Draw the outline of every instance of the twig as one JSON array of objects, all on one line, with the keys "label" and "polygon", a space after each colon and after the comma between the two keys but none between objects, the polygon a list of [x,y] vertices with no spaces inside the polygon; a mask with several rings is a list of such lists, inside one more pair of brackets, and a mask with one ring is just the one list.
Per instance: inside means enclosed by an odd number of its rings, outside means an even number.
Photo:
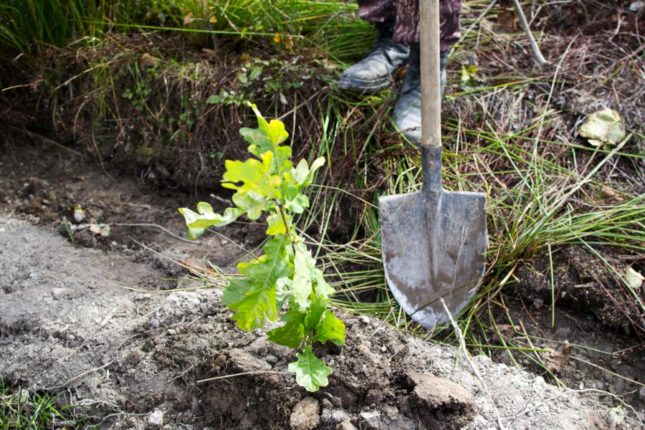
[{"label": "twig", "polygon": [[197,383],[201,383],[225,379],[242,376],[248,375],[261,374],[286,374],[289,372],[273,371],[247,371],[249,372],[244,372],[228,375],[226,375],[198,380]]},{"label": "twig", "polygon": [[460,349],[463,353],[473,372],[479,381],[484,391],[487,395],[494,409],[496,416],[498,427],[499,429],[504,430],[505,428],[502,423],[500,413],[493,400],[490,392],[478,368],[471,358],[466,347],[465,339],[461,330],[455,321],[442,296],[439,300],[440,300],[446,314],[447,314],[456,336],[459,342]]},{"label": "twig", "polygon": [[548,64],[548,61],[544,58],[536,41],[535,40],[523,11],[520,4],[519,0],[513,0],[516,11],[530,44],[532,50],[537,61],[540,66]]},{"label": "twig", "polygon": [[35,133],[26,129],[13,126],[8,126],[8,128],[12,130],[26,135],[33,139],[41,140],[43,142],[54,146],[62,150],[67,151],[77,156],[81,157],[84,155],[79,152],[47,137],[37,133]]},{"label": "twig", "polygon": [[111,227],[117,226],[128,227],[137,227],[154,228],[159,230],[165,233],[175,239],[193,245],[197,245],[198,243],[181,237],[174,233],[168,229],[158,224],[152,223],[107,223]]}]

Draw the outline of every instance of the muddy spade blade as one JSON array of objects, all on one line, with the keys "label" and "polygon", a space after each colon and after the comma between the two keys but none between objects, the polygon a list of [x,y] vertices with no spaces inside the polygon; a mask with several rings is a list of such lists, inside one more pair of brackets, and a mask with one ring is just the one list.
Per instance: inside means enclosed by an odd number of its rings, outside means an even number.
[{"label": "muddy spade blade", "polygon": [[449,319],[439,298],[443,298],[450,312],[457,315],[474,295],[484,273],[485,265],[484,253],[487,247],[487,235],[485,211],[485,195],[480,193],[454,192],[441,192],[439,200],[430,199],[422,192],[380,198],[382,252],[387,282],[395,298],[406,313],[422,326],[431,329],[437,324],[446,323]]},{"label": "muddy spade blade", "polygon": [[440,123],[441,95],[439,72],[439,0],[420,1],[422,108],[422,140],[419,144],[422,150],[423,188],[421,192],[383,197],[379,200],[382,250],[386,279],[394,296],[407,314],[424,327],[432,328],[437,324],[447,322],[449,318],[440,299],[444,300],[451,315],[458,313],[474,295],[484,273],[487,236],[485,207],[485,195],[481,193],[443,191],[441,184],[441,146]]}]

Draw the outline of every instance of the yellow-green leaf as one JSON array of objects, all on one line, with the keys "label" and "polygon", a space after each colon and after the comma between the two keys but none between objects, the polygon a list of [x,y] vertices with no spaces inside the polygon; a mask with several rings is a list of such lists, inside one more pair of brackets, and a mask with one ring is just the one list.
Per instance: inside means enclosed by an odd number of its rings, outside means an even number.
[{"label": "yellow-green leaf", "polygon": [[618,113],[611,109],[607,108],[591,114],[588,118],[582,125],[579,130],[579,135],[589,140],[590,144],[594,146],[611,145],[615,145],[625,138],[626,133],[624,124],[622,119]]},{"label": "yellow-green leaf", "polygon": [[287,231],[287,229],[283,219],[279,214],[271,214],[267,219],[268,227],[266,231],[267,235],[276,235],[285,234]]}]

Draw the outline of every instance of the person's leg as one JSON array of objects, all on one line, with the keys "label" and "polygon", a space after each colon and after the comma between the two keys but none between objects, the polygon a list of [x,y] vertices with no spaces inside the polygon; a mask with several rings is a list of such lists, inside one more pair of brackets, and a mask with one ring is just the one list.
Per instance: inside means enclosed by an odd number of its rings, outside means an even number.
[{"label": "person's leg", "polygon": [[396,16],[396,0],[358,0],[360,17],[375,24],[378,34],[377,40],[371,51],[360,61],[347,69],[341,76],[339,83],[340,88],[362,92],[376,92],[389,86],[392,82],[392,74],[407,61],[409,47],[404,43],[399,43],[392,40]]},{"label": "person's leg", "polygon": [[[408,65],[408,71],[399,96],[394,108],[393,115],[396,126],[411,142],[419,142],[421,138],[421,101],[419,53],[419,29],[418,0],[397,0],[397,6],[396,23],[393,29],[393,37],[395,41],[409,44],[410,50]],[[441,56],[440,60],[442,89],[446,79],[446,68],[449,49],[460,38],[460,20],[461,0],[441,0],[440,4],[441,8]]]}]

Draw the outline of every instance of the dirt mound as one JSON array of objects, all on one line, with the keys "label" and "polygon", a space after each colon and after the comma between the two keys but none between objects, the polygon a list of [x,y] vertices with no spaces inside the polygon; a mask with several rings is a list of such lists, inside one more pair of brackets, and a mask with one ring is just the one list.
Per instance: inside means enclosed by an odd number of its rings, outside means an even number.
[{"label": "dirt mound", "polygon": [[[302,390],[285,368],[294,358],[290,350],[266,342],[263,334],[239,332],[220,303],[220,290],[202,288],[162,291],[158,288],[166,282],[154,270],[120,256],[71,246],[63,238],[22,221],[4,217],[0,224],[0,352],[0,378],[33,389],[61,393],[65,401],[86,407],[83,411],[96,417],[98,426],[117,428],[334,428],[338,426],[380,429],[401,428],[488,428],[500,425],[509,428],[606,428],[610,425],[607,408],[570,390],[561,390],[528,373],[493,362],[484,356],[471,359],[452,348],[433,345],[368,318],[345,316],[349,336],[346,347],[318,351],[334,369],[329,386],[312,395]],[[203,378],[221,378],[200,383]]]}]

